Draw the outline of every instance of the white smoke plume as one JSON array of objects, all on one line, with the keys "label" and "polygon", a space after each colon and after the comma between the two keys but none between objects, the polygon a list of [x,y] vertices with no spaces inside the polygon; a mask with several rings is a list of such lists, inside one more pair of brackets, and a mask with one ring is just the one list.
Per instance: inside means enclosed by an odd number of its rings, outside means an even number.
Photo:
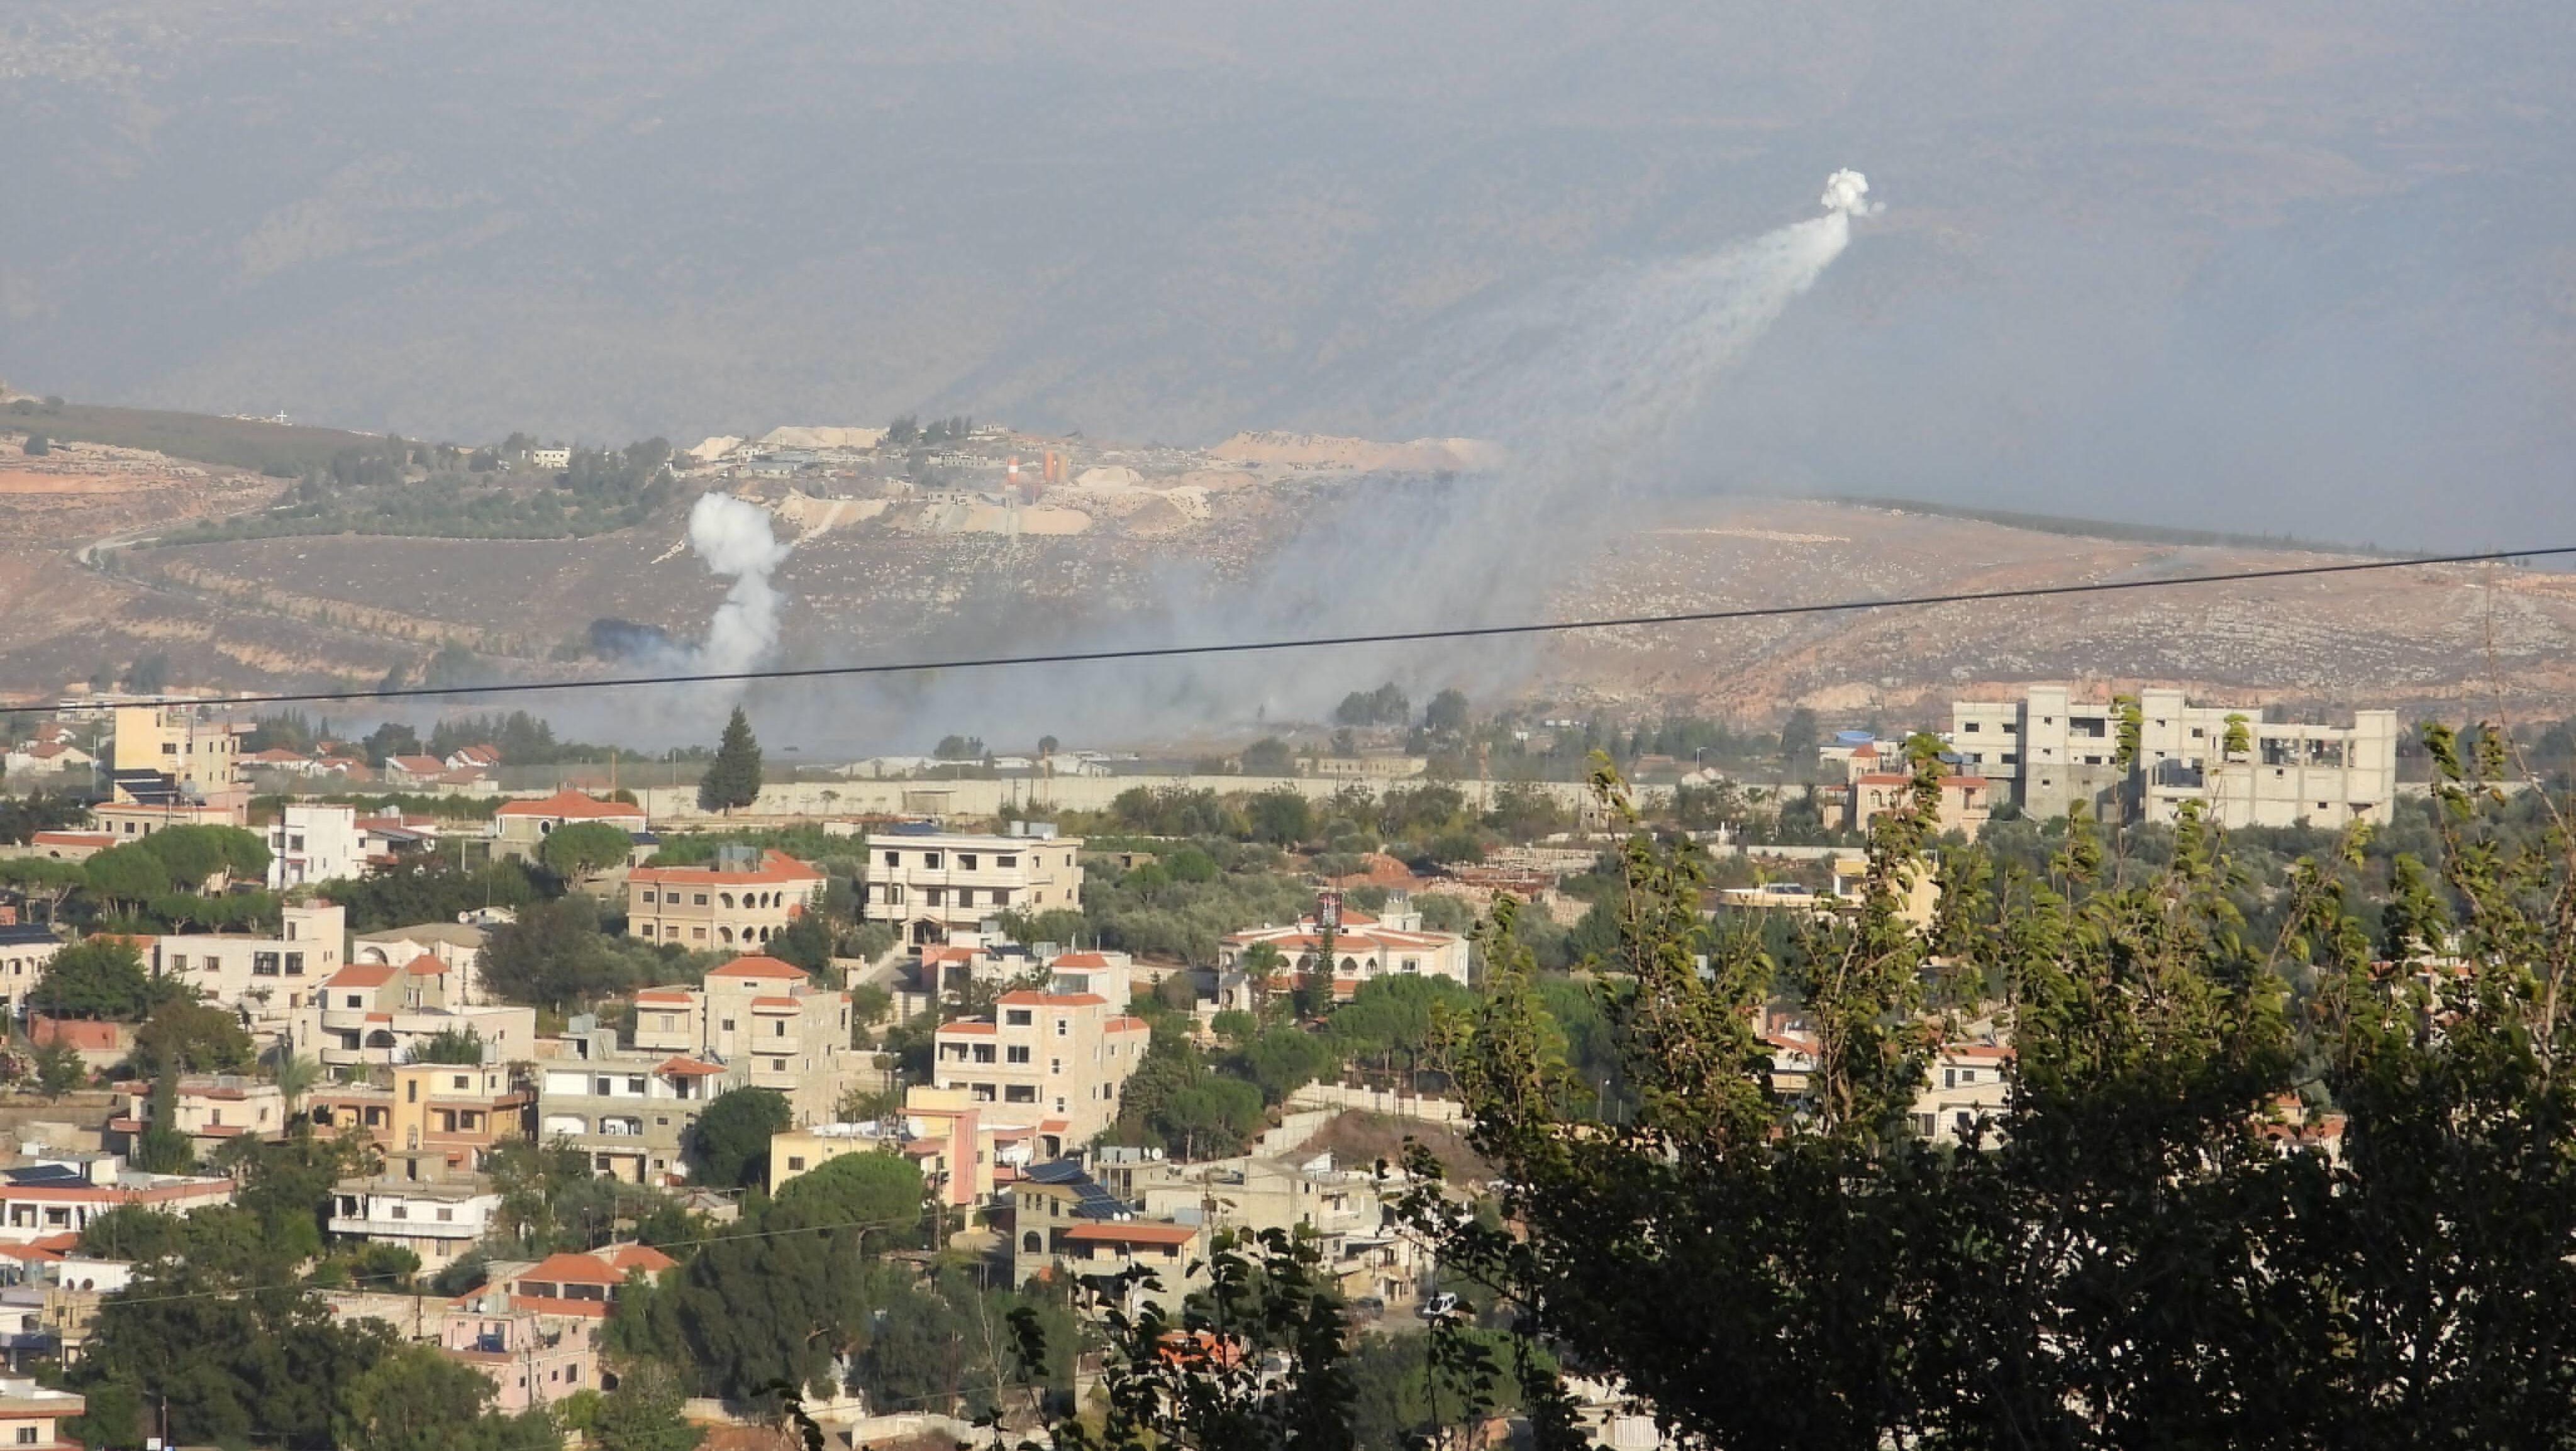
[{"label": "white smoke plume", "polygon": [[[1852,219],[1875,211],[1859,172],[1838,171],[1825,183],[1825,214],[1702,254],[1608,268],[1469,311],[1409,350],[1392,367],[1349,378],[1349,391],[1310,410],[1313,427],[1393,436],[1474,436],[1504,443],[1512,462],[1495,475],[1408,487],[1385,481],[1354,490],[1288,545],[1260,577],[1221,586],[1174,561],[1172,589],[1160,608],[1062,634],[1004,604],[993,615],[1020,621],[1007,637],[964,622],[893,648],[914,657],[1197,643],[1533,621],[1549,615],[1554,591],[1610,540],[1682,488],[1717,486],[1724,459],[1691,458],[1676,443],[1703,397],[1850,245]],[[867,750],[920,749],[897,734],[973,732],[995,741],[1033,741],[1041,731],[1089,741],[1168,739],[1202,728],[1229,735],[1265,721],[1320,719],[1343,692],[1392,678],[1421,700],[1452,684],[1489,703],[1528,680],[1537,646],[1515,641],[1275,655],[890,677],[795,703],[823,734],[863,731]],[[742,579],[709,635],[706,668],[715,669],[728,614],[738,612],[754,657],[776,641],[776,599],[765,574],[784,554],[759,516]]]},{"label": "white smoke plume", "polygon": [[756,504],[719,492],[708,492],[691,508],[686,542],[715,575],[734,577],[735,583],[710,620],[705,637],[690,662],[694,668],[715,674],[749,670],[778,646],[783,597],[770,580],[795,545],[774,539],[769,512]]},{"label": "white smoke plume", "polygon": [[1861,216],[1874,215],[1879,208],[1866,200],[1868,184],[1865,175],[1853,170],[1842,168],[1828,177],[1821,203],[1827,210]]}]

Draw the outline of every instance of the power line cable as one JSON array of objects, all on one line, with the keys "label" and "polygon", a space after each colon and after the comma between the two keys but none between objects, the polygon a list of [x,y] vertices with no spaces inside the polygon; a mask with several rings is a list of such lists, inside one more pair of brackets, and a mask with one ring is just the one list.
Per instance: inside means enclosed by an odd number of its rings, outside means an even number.
[{"label": "power line cable", "polygon": [[[1126,647],[951,659],[451,686],[394,687],[245,694],[188,699],[173,704],[220,707],[432,698],[443,699],[571,691],[859,677],[940,671],[1066,665],[1588,632],[1610,629],[1720,623],[1853,612],[2063,597],[2324,576],[2576,555],[2576,545],[2396,559],[2382,559],[2181,576],[2107,581],[1632,616],[1209,643]],[[76,709],[96,705],[94,701],[62,700],[53,709]]]}]

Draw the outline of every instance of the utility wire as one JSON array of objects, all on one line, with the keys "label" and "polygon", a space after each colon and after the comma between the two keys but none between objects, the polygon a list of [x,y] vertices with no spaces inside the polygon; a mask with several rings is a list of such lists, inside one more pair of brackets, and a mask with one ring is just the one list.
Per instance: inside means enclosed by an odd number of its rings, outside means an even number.
[{"label": "utility wire", "polygon": [[[1230,642],[1131,647],[952,659],[435,687],[427,686],[260,693],[200,698],[172,703],[212,707],[510,695],[546,692],[857,677],[923,672],[1196,657],[1436,641],[1529,636],[1625,628],[1717,623],[1877,610],[2088,595],[2576,555],[2576,545],[2395,559],[2381,559],[2183,576],[2093,582],[1662,614]],[[55,709],[84,708],[95,701],[64,700]]]}]

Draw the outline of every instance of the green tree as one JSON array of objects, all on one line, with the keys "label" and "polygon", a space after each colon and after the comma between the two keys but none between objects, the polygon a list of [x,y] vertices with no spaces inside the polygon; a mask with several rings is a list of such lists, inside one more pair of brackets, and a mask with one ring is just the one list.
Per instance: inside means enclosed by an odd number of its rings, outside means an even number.
[{"label": "green tree", "polygon": [[131,1060],[138,1071],[154,1076],[239,1072],[252,1066],[257,1050],[235,1012],[186,996],[172,996],[155,1007],[135,1034]]},{"label": "green tree", "polygon": [[80,1051],[57,1037],[35,1046],[33,1060],[39,1089],[49,1098],[57,1099],[89,1082],[90,1071]]},{"label": "green tree", "polygon": [[751,805],[758,795],[762,779],[760,750],[743,709],[736,705],[723,731],[713,760],[701,781],[697,799],[701,810],[727,812]]},{"label": "green tree", "polygon": [[316,1060],[296,1053],[290,1048],[281,1047],[272,1052],[269,1063],[271,1080],[279,1087],[284,1112],[290,1119],[294,1116],[303,1098],[320,1080],[323,1066]]},{"label": "green tree", "polygon": [[486,1442],[484,1431],[496,1393],[491,1377],[432,1346],[415,1344],[396,1348],[341,1387],[333,1425],[336,1444],[352,1451],[457,1451]]},{"label": "green tree", "polygon": [[1435,735],[1454,735],[1465,730],[1470,720],[1470,705],[1467,697],[1456,689],[1443,689],[1435,695],[1425,711],[1424,726]]},{"label": "green tree", "polygon": [[1793,766],[1812,766],[1814,755],[1821,742],[1820,726],[1815,711],[1801,705],[1793,709],[1785,719],[1778,741],[1778,751],[1782,761]]},{"label": "green tree", "polygon": [[479,1065],[485,1061],[486,1045],[476,1032],[469,1027],[445,1027],[415,1044],[408,1055],[408,1061],[416,1063],[470,1065]]},{"label": "green tree", "polygon": [[29,456],[47,456],[52,450],[51,440],[43,433],[30,432],[22,442],[22,452]]},{"label": "green tree", "polygon": [[42,918],[47,925],[56,922],[62,901],[72,892],[87,885],[87,873],[82,864],[42,857],[24,857],[0,860],[0,883],[22,892],[31,905],[41,901],[44,907]]},{"label": "green tree", "polygon": [[1279,788],[1255,794],[1246,804],[1245,811],[1253,840],[1281,846],[1293,846],[1309,839],[1316,829],[1313,805],[1304,795],[1291,789]]},{"label": "green tree", "polygon": [[597,909],[587,896],[576,894],[524,908],[514,921],[492,929],[481,950],[478,968],[489,990],[510,1002],[559,1008],[590,1002],[627,984],[626,970],[599,929]]},{"label": "green tree", "polygon": [[1260,777],[1289,777],[1297,774],[1295,754],[1288,743],[1274,736],[1262,738],[1244,749],[1239,756],[1242,774]]},{"label": "green tree", "polygon": [[145,1127],[137,1136],[131,1158],[135,1167],[150,1174],[187,1174],[196,1169],[196,1157],[189,1137],[178,1125],[176,1073],[164,1072],[154,1080]]},{"label": "green tree", "polygon": [[136,945],[123,937],[95,936],[58,950],[29,997],[31,1011],[46,1016],[137,1022],[145,1017],[155,996]]},{"label": "green tree", "polygon": [[907,1244],[916,1239],[925,1204],[924,1180],[916,1163],[899,1153],[880,1151],[840,1155],[782,1185],[764,1224],[829,1224],[855,1227],[863,1253],[867,1245]]},{"label": "green tree", "polygon": [[253,882],[264,880],[271,857],[261,835],[236,827],[188,823],[164,827],[133,844],[164,862],[172,884],[189,891],[198,891],[210,883]]},{"label": "green tree", "polygon": [[544,865],[568,881],[579,881],[627,861],[635,845],[626,831],[601,822],[565,824],[547,835],[537,851]]},{"label": "green tree", "polygon": [[692,1131],[690,1157],[694,1161],[696,1182],[726,1188],[748,1187],[765,1179],[770,1139],[790,1126],[793,1119],[786,1098],[772,1088],[746,1087],[722,1094],[700,1115]]},{"label": "green tree", "polygon": [[602,1395],[592,1429],[593,1439],[602,1451],[695,1451],[704,1433],[681,1417],[687,1389],[677,1374],[667,1365],[653,1357],[628,1360],[620,1369],[616,1388]]},{"label": "green tree", "polygon": [[815,974],[818,981],[835,980],[830,978],[835,937],[830,927],[819,912],[809,909],[800,915],[766,944],[765,953]]},{"label": "green tree", "polygon": [[154,899],[170,893],[178,884],[165,860],[138,842],[123,844],[101,851],[84,863],[85,881],[89,894],[108,903],[112,909],[130,914],[140,911]]}]

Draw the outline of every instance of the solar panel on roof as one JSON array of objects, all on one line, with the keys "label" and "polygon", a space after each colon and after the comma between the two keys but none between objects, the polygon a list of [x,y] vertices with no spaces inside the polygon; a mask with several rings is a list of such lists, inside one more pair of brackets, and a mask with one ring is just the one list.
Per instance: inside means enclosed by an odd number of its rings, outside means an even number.
[{"label": "solar panel on roof", "polygon": [[1086,1177],[1083,1165],[1077,1160],[1061,1159],[1031,1166],[1022,1176],[1031,1181],[1044,1184],[1062,1184],[1071,1183]]},{"label": "solar panel on roof", "polygon": [[88,1183],[87,1179],[76,1169],[56,1164],[39,1164],[8,1169],[0,1172],[5,1174],[9,1183],[20,1186],[78,1185]]},{"label": "solar panel on roof", "polygon": [[1131,1212],[1126,1205],[1095,1183],[1085,1181],[1075,1186],[1076,1201],[1075,1212],[1077,1216],[1104,1219],[1121,1217]]}]

